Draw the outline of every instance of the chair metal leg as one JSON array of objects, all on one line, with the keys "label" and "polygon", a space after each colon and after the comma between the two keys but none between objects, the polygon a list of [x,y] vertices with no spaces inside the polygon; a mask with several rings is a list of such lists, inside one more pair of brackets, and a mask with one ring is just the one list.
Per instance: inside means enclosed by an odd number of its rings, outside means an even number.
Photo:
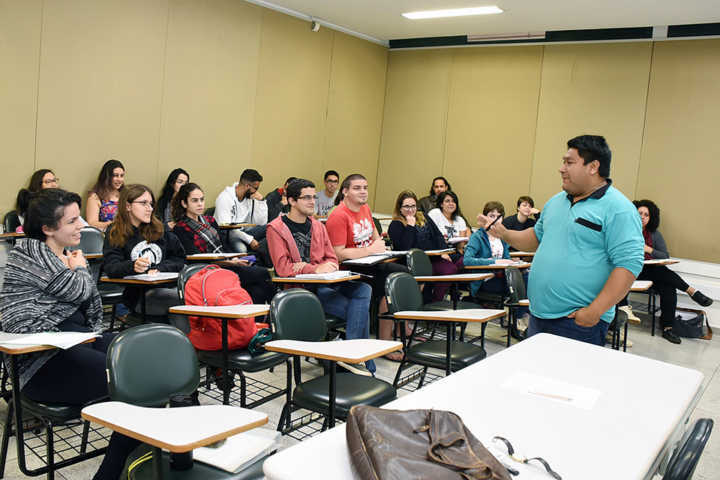
[{"label": "chair metal leg", "polygon": [[4,478],[4,473],[9,445],[9,439],[12,433],[13,419],[12,421],[14,404],[11,400],[7,406],[8,408],[2,435],[2,443],[0,447],[0,478]]},{"label": "chair metal leg", "polygon": [[419,390],[422,388],[424,381],[428,368],[429,367],[425,366],[424,365],[422,373],[420,377],[418,385],[417,390]]},{"label": "chair metal leg", "polygon": [[53,430],[53,426],[52,421],[46,420],[46,442],[47,465],[48,469],[47,474],[47,480],[53,480],[54,478],[55,463],[54,454],[54,445]]},{"label": "chair metal leg", "polygon": [[81,443],[80,450],[81,454],[82,454],[86,453],[89,433],[90,422],[88,421],[84,421],[83,424],[83,429],[81,439]]},{"label": "chair metal leg", "polygon": [[627,346],[628,326],[628,322],[626,322],[624,326],[623,348],[623,352],[626,352],[627,350]]},{"label": "chair metal leg", "polygon": [[246,390],[247,383],[246,378],[242,371],[238,371],[240,379],[241,401],[241,406],[242,408],[246,408],[247,404],[246,394],[247,392],[247,388]]}]

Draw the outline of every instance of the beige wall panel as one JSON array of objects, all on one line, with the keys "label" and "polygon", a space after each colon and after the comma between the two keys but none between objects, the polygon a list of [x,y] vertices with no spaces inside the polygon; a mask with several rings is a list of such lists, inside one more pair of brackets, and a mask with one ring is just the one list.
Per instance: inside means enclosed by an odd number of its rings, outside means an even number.
[{"label": "beige wall panel", "polygon": [[662,211],[660,229],[673,256],[720,263],[720,229],[715,221],[717,214],[711,206],[715,204],[720,176],[720,144],[716,141],[720,130],[720,40],[658,42],[655,47],[644,141],[637,188],[637,198],[649,198],[657,203]]},{"label": "beige wall panel", "polygon": [[507,215],[515,212],[515,198],[528,193],[535,136],[536,117],[542,62],[542,47],[530,47],[453,49],[454,60],[452,65],[451,88],[447,126],[447,136],[444,172],[458,196],[464,215],[474,226],[476,215],[487,201],[498,200],[504,204]]},{"label": "beige wall panel", "polygon": [[311,32],[308,22],[267,10],[263,10],[252,150],[253,154],[249,163],[243,167],[257,168],[265,179],[260,191],[264,194],[280,185],[289,176],[309,176],[316,178],[325,163],[323,158],[333,31],[322,27],[319,32]]},{"label": "beige wall panel", "polygon": [[0,4],[0,71],[0,135],[0,199],[0,219],[9,210],[14,209],[16,193],[21,187],[26,186],[30,176],[34,170],[35,126],[37,108],[38,68],[40,49],[41,23],[41,0],[22,1],[2,0]]},{"label": "beige wall panel", "polygon": [[318,187],[322,188],[322,175],[328,168],[338,171],[342,177],[352,173],[362,173],[369,179],[371,207],[374,196],[385,91],[385,78],[387,66],[387,49],[379,45],[355,38],[335,31],[334,34],[327,123],[325,135],[325,151],[322,167],[312,178],[317,182]]},{"label": "beige wall panel", "polygon": [[643,42],[581,45],[558,45],[545,47],[531,187],[531,194],[540,207],[553,195],[562,189],[558,172],[568,139],[581,134],[597,134],[605,136],[612,151],[611,177],[615,185],[629,198],[633,197],[640,154],[652,48],[652,44]]},{"label": "beige wall panel", "polygon": [[398,194],[405,189],[412,189],[420,197],[426,195],[433,177],[442,175],[448,103],[451,56],[450,50],[428,50],[424,51],[402,51],[389,53],[386,94],[375,205],[375,211],[391,213]]},{"label": "beige wall panel", "polygon": [[127,0],[122,2],[90,0],[65,0],[61,2],[46,2],[44,9],[38,105],[37,148],[36,165],[54,169],[62,179],[62,187],[84,194],[96,177],[103,162],[110,158],[121,159],[127,170],[127,182],[156,183],[162,81],[168,5],[166,1]]},{"label": "beige wall panel", "polygon": [[192,181],[201,185],[205,191],[207,207],[212,206],[221,189],[238,179],[242,170],[250,165],[261,16],[261,8],[236,0],[171,0],[168,30],[167,55],[163,93],[162,120],[157,180],[157,188],[160,189],[170,171],[180,166],[190,173]]}]

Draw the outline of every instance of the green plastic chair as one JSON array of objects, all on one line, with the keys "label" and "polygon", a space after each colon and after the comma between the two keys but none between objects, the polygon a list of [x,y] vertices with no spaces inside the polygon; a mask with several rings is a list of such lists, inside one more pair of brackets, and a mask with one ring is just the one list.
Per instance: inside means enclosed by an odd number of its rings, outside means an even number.
[{"label": "green plastic chair", "polygon": [[[108,348],[107,361],[108,385],[111,400],[124,402],[140,406],[162,408],[168,403],[170,396],[176,394],[191,395],[196,391],[200,380],[198,365],[194,347],[183,333],[173,326],[160,324],[147,324],[128,329],[118,334]],[[200,479],[204,480],[223,479],[251,479],[262,478],[261,464],[256,465],[238,474],[232,474],[197,461],[189,471],[174,471],[169,468],[169,457],[164,452],[162,465],[163,479]],[[126,472],[120,478],[145,479],[155,478],[151,460],[132,470],[129,478],[127,468],[134,461],[150,450],[149,445],[141,445],[129,457],[126,463]]]},{"label": "green plastic chair", "polygon": [[[483,347],[469,343],[451,340],[452,322],[443,322],[447,327],[447,340],[431,340],[413,345],[410,338],[402,360],[398,368],[393,384],[396,389],[399,383],[401,374],[405,367],[410,364],[417,364],[423,366],[418,389],[422,387],[428,367],[446,370],[448,365],[447,352],[447,341],[451,342],[451,353],[449,361],[450,371],[457,371],[485,358],[486,353]],[[385,291],[388,296],[391,312],[422,310],[422,297],[416,281],[411,275],[403,272],[394,272],[387,277]],[[400,330],[405,344],[404,323]],[[485,322],[481,327],[484,335]]]},{"label": "green plastic chair", "polygon": [[[397,395],[396,389],[387,382],[376,378],[335,371],[336,365],[334,361],[329,361],[328,373],[304,382],[299,382],[299,359],[296,355],[293,365],[297,385],[293,391],[291,387],[292,375],[288,370],[287,383],[287,399],[278,424],[278,430],[287,434],[291,429],[291,415],[294,410],[301,408],[319,413],[325,416],[323,430],[332,423],[332,418],[346,419],[351,407],[357,404],[379,406],[395,399]],[[323,310],[319,300],[314,294],[304,289],[295,288],[279,292],[271,302],[271,317],[275,325],[276,339],[282,340],[317,341],[324,341],[327,329]]]}]

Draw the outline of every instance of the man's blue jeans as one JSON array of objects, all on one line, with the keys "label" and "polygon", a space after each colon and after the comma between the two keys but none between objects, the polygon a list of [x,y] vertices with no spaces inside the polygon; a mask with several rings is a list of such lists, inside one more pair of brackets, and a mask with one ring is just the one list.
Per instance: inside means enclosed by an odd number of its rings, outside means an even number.
[{"label": "man's blue jeans", "polygon": [[[369,310],[372,291],[370,286],[361,282],[350,281],[332,285],[319,285],[316,292],[325,312],[346,320],[346,339],[365,339],[369,337]],[[369,371],[374,373],[376,369],[373,359],[364,363]]]},{"label": "man's blue jeans", "polygon": [[527,332],[528,337],[540,333],[548,333],[576,340],[601,346],[605,346],[607,332],[610,324],[600,319],[594,327],[584,327],[576,324],[574,318],[563,317],[555,319],[543,319],[531,315],[529,325]]}]

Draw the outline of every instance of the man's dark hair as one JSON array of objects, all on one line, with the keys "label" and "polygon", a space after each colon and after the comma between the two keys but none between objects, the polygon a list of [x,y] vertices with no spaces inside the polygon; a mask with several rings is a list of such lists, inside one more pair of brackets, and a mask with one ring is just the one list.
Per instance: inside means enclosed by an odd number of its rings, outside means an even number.
[{"label": "man's dark hair", "polygon": [[446,178],[442,176],[437,176],[439,177],[435,177],[431,183],[430,192],[429,190],[429,195],[432,196],[434,195],[434,191],[433,189],[434,183],[438,180],[442,180],[445,184],[447,188],[445,189],[447,190],[451,190],[451,187],[449,183]]},{"label": "man's dark hair", "polygon": [[324,177],[324,181],[328,179],[329,176],[333,175],[337,177],[339,179],[340,177],[338,172],[334,170],[329,170],[325,172]]},{"label": "man's dark hair", "polygon": [[582,135],[569,140],[567,143],[568,148],[573,148],[577,150],[585,165],[596,160],[600,163],[598,173],[601,178],[608,178],[610,175],[611,151],[604,137],[593,135]]},{"label": "man's dark hair", "polygon": [[27,237],[42,241],[46,241],[46,236],[42,229],[45,226],[55,229],[62,218],[66,207],[76,202],[81,207],[81,199],[78,194],[60,189],[46,189],[34,194],[27,208],[23,226],[23,230]]},{"label": "man's dark hair", "polygon": [[633,203],[638,210],[641,207],[647,207],[649,214],[649,219],[648,223],[645,228],[649,232],[654,232],[658,229],[660,221],[660,209],[653,201],[646,199],[632,201]]},{"label": "man's dark hair", "polygon": [[242,172],[240,178],[240,182],[247,183],[262,182],[263,178],[257,170],[253,169],[247,169]]},{"label": "man's dark hair", "polygon": [[293,181],[297,179],[297,177],[291,176],[286,179],[283,185],[288,185]]},{"label": "man's dark hair", "polygon": [[483,215],[487,215],[494,210],[497,210],[501,217],[505,217],[505,211],[504,206],[501,202],[497,201],[490,201],[485,204],[483,211]]},{"label": "man's dark hair", "polygon": [[534,200],[529,196],[520,196],[517,201],[516,206],[517,207],[519,208],[522,203],[525,202],[529,203],[531,207],[534,207]]},{"label": "man's dark hair", "polygon": [[357,180],[367,180],[365,176],[361,174],[355,173],[357,174],[352,174],[347,176],[342,182],[342,183],[340,187],[340,192],[341,194],[344,189],[349,189],[351,182]]},{"label": "man's dark hair", "polygon": [[289,200],[291,198],[297,201],[300,196],[303,189],[306,188],[315,188],[315,184],[309,180],[300,178],[296,178],[289,183],[286,192],[286,196]]}]

